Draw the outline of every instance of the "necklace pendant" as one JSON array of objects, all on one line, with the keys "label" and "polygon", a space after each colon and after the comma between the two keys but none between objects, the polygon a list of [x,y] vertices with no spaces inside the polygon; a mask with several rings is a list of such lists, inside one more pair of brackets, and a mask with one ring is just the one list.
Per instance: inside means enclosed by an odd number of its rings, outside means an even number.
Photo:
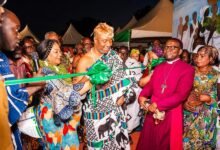
[{"label": "necklace pendant", "polygon": [[161,87],[162,88],[161,93],[163,94],[165,90],[167,87],[167,85],[166,84],[162,84]]}]

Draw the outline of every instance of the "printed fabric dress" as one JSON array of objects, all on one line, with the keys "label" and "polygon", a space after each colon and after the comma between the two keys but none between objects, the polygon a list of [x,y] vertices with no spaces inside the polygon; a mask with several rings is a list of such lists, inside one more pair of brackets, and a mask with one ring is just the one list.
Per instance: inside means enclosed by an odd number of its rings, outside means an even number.
[{"label": "printed fabric dress", "polygon": [[217,88],[218,72],[213,69],[208,72],[207,74],[203,75],[199,74],[197,69],[196,68],[196,73],[194,79],[194,84],[193,89],[190,95],[190,99],[194,101],[198,101],[198,97],[199,93],[208,94],[212,99],[212,103],[210,104],[203,103],[195,108],[195,112],[191,112],[186,110],[184,110],[184,134],[183,138],[184,148],[185,150],[189,150],[194,149],[194,150],[201,149],[206,149],[206,150],[215,148],[216,144],[216,136],[217,132],[216,125],[218,115],[217,112]]},{"label": "printed fabric dress", "polygon": [[[133,84],[133,86],[129,88],[129,97],[130,95],[129,103],[127,103],[127,120],[128,132],[131,133],[134,129],[140,125],[140,121],[142,116],[142,110],[140,110],[140,107],[138,102],[138,98],[141,91],[141,89],[138,85],[134,86]],[[133,68],[127,71],[130,71],[126,74],[129,74],[137,80],[135,81],[139,81],[142,75],[142,64],[134,59],[133,59],[129,57],[128,58],[125,63],[125,65],[129,68]],[[140,67],[138,68],[132,69],[135,67]]]},{"label": "printed fabric dress", "polygon": [[130,148],[127,126],[127,117],[126,104],[119,106],[115,103],[121,96],[125,95],[125,100],[129,100],[129,96],[128,89],[135,83],[135,79],[127,77],[126,73],[123,69],[123,64],[116,52],[111,50],[107,54],[103,55],[100,59],[102,61],[111,68],[113,74],[109,82],[103,85],[99,85],[95,91],[96,97],[96,101],[97,105],[95,106],[92,99],[92,93],[90,92],[87,97],[87,100],[83,106],[84,114],[83,116],[84,118],[86,130],[87,146],[89,150],[120,150],[122,149],[129,150]]},{"label": "printed fabric dress", "polygon": [[[46,86],[40,98],[41,99],[40,104],[37,109],[37,115],[38,122],[43,138],[44,145],[45,149],[62,150],[68,149],[75,150],[79,150],[79,142],[77,132],[77,127],[79,123],[81,115],[81,97],[77,91],[82,88],[81,84],[74,85],[68,84],[65,80],[61,80],[57,79],[58,80],[50,80],[46,82]],[[42,72],[46,75],[54,75],[55,73],[49,68],[43,67]]]}]

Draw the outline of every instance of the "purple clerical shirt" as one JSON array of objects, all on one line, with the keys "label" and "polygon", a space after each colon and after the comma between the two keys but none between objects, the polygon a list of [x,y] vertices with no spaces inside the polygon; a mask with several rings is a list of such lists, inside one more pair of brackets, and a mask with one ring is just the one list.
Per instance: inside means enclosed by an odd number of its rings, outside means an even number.
[{"label": "purple clerical shirt", "polygon": [[[147,97],[145,98],[151,97],[151,103],[156,102],[157,106],[160,111],[165,111],[166,115],[165,116],[165,120],[161,121],[159,125],[155,125],[153,119],[152,114],[146,115],[144,126],[141,134],[137,148],[139,150],[151,149],[158,150],[174,149],[177,150],[182,149],[182,104],[187,97],[191,90],[193,84],[194,74],[194,68],[188,64],[180,60],[178,60],[170,64],[167,61],[161,64],[156,67],[150,81],[143,89],[139,97]],[[165,84],[165,89],[161,88],[164,87]]]}]

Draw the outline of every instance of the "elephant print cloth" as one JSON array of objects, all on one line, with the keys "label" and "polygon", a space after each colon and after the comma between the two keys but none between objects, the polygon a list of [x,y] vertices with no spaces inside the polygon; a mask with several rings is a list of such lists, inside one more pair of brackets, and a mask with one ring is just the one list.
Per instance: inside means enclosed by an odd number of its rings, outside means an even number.
[{"label": "elephant print cloth", "polygon": [[[128,133],[126,119],[127,115],[126,110],[126,104],[125,102],[122,106],[118,106],[116,102],[121,97],[127,93],[129,88],[135,83],[135,78],[129,78],[126,73],[123,69],[123,64],[116,52],[111,50],[106,54],[99,58],[102,61],[112,69],[113,74],[109,82],[103,85],[96,86],[96,93],[95,91],[97,104],[95,107],[92,102],[92,94],[88,92],[87,100],[83,106],[87,140],[87,146],[89,150],[95,149],[110,150],[119,150],[124,149],[129,150],[130,148]],[[125,96],[125,101],[127,102],[128,99]]]}]

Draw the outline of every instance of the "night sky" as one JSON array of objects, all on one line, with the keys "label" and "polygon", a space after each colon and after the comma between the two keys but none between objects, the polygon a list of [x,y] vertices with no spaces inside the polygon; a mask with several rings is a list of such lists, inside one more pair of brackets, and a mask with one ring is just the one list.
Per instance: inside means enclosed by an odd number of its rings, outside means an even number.
[{"label": "night sky", "polygon": [[45,32],[53,30],[62,35],[71,22],[81,34],[85,36],[89,35],[96,24],[101,21],[106,22],[115,27],[115,30],[118,26],[122,27],[131,19],[132,15],[142,15],[143,17],[143,12],[146,12],[146,9],[153,7],[159,0],[61,0],[8,0],[5,7],[13,11],[19,18],[21,22],[21,30],[27,24],[28,24],[33,33],[39,38],[42,39]]}]

